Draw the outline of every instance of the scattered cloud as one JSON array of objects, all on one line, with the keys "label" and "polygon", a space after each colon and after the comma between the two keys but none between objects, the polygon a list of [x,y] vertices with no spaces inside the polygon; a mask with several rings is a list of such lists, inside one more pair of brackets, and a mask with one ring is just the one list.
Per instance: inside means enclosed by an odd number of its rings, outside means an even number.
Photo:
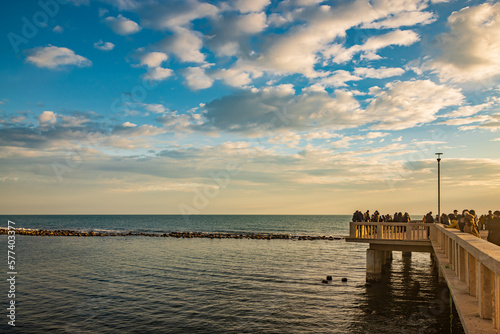
[{"label": "scattered cloud", "polygon": [[337,44],[333,46],[323,54],[328,58],[331,57],[334,63],[343,63],[351,60],[355,54],[362,53],[361,58],[364,59],[380,59],[381,57],[376,54],[378,50],[392,45],[401,46],[408,46],[420,40],[420,36],[412,30],[396,30],[385,34],[368,38],[364,44],[360,45],[355,45],[347,49]]},{"label": "scattered cloud", "polygon": [[143,79],[147,80],[156,81],[162,81],[173,75],[173,71],[171,69],[159,67],[155,67],[151,69],[147,72],[147,73],[143,75]]},{"label": "scattered cloud", "polygon": [[197,90],[204,89],[211,87],[213,83],[213,79],[212,79],[205,73],[205,69],[202,67],[187,67],[185,75],[186,83],[189,88],[193,90]]},{"label": "scattered cloud", "polygon": [[55,124],[57,121],[56,115],[54,112],[50,111],[44,111],[38,118],[41,125],[44,124]]},{"label": "scattered cloud", "polygon": [[174,34],[165,38],[159,43],[158,47],[162,50],[168,53],[173,53],[180,61],[184,62],[205,63],[205,55],[200,51],[203,46],[203,42],[200,33],[184,28],[180,27],[175,29]]},{"label": "scattered cloud", "polygon": [[113,50],[115,46],[113,43],[109,42],[103,42],[102,40],[98,40],[100,41],[94,43],[94,48],[104,51],[108,51]]},{"label": "scattered cloud", "polygon": [[237,0],[235,1],[234,2],[234,7],[242,13],[256,12],[260,12],[272,2],[269,0],[250,0],[252,1],[244,0]]},{"label": "scattered cloud", "polygon": [[38,47],[33,49],[27,50],[27,56],[26,61],[35,65],[41,68],[57,69],[65,66],[69,66],[73,65],[79,67],[87,67],[92,65],[91,61],[84,57],[76,54],[74,51],[64,47],[49,46],[45,47]]},{"label": "scattered cloud", "polygon": [[60,25],[56,25],[52,30],[53,32],[60,33],[64,32],[63,26],[62,28]]},{"label": "scattered cloud", "polygon": [[397,76],[399,76],[405,73],[405,70],[401,68],[387,68],[383,67],[377,68],[365,68],[359,67],[355,69],[354,73],[357,75],[368,78],[375,78],[379,79],[392,77]]},{"label": "scattered cloud", "polygon": [[367,114],[374,120],[378,120],[377,124],[371,126],[375,129],[396,130],[405,129],[428,123],[436,119],[436,115],[438,111],[444,108],[455,105],[461,105],[465,97],[458,89],[449,87],[444,85],[438,85],[429,80],[416,80],[418,81],[395,82],[389,83],[385,86],[385,90],[380,91],[366,109]]},{"label": "scattered cloud", "polygon": [[127,35],[134,34],[140,31],[141,27],[135,22],[127,18],[120,14],[116,17],[109,16],[103,20],[116,34],[123,35]]},{"label": "scattered cloud", "polygon": [[143,55],[140,60],[140,65],[146,66],[150,68],[159,67],[162,63],[168,59],[168,58],[167,54],[160,52],[151,52]]}]

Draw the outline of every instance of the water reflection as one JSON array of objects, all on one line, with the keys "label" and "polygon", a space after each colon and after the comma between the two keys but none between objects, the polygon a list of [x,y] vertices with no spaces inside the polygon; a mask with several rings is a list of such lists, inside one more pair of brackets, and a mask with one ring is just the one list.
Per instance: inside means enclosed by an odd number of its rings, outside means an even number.
[{"label": "water reflection", "polygon": [[460,334],[464,332],[457,313],[450,301],[449,291],[445,283],[439,281],[432,261],[427,253],[413,253],[411,257],[403,257],[400,252],[393,252],[394,259],[386,265],[380,282],[367,285],[365,289],[364,298],[359,306],[359,311],[350,327],[350,332],[355,333],[434,333],[445,334],[449,333]]}]

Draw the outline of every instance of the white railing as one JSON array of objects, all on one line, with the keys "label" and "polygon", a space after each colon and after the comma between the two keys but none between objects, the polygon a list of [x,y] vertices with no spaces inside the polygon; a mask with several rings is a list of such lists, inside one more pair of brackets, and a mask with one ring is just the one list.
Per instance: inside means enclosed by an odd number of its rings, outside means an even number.
[{"label": "white railing", "polygon": [[400,240],[423,241],[431,241],[431,230],[434,226],[434,224],[426,224],[420,221],[413,221],[409,223],[391,222],[350,222],[350,238],[386,240]]},{"label": "white railing", "polygon": [[433,247],[437,255],[447,260],[449,264],[447,265],[445,270],[453,270],[456,276],[468,290],[468,295],[476,298],[477,306],[480,318],[485,319],[491,319],[495,328],[496,333],[500,332],[498,329],[500,326],[500,247],[485,240],[476,237],[470,234],[461,232],[456,229],[447,229],[437,224],[432,237]]}]

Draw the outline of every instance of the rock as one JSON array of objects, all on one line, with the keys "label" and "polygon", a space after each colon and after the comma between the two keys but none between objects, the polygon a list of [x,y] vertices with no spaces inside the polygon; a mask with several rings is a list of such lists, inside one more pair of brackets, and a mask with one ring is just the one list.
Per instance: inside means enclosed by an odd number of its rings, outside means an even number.
[{"label": "rock", "polygon": [[341,281],[343,282],[347,282],[347,278],[342,278]]},{"label": "rock", "polygon": [[322,280],[322,283],[327,284],[330,282],[327,280]]}]

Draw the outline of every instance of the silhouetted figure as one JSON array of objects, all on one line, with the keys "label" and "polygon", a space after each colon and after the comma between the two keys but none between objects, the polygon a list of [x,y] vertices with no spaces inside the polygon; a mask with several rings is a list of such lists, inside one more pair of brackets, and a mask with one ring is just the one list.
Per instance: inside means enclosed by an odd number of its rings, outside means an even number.
[{"label": "silhouetted figure", "polygon": [[500,211],[496,210],[493,214],[493,217],[489,223],[488,228],[488,235],[487,240],[497,245],[500,245]]}]

